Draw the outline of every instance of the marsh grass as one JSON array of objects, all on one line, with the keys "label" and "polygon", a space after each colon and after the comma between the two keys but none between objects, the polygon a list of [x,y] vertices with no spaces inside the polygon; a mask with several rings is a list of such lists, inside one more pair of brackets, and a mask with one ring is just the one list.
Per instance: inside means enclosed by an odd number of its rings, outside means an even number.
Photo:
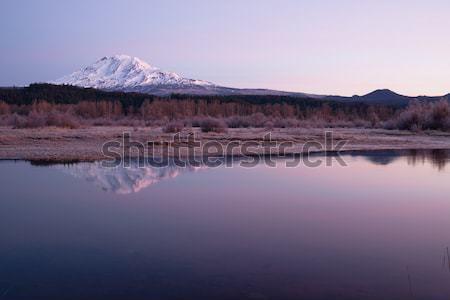
[{"label": "marsh grass", "polygon": [[439,100],[441,101],[426,103],[415,101],[411,103],[396,116],[385,123],[385,129],[395,129],[416,131],[429,130],[433,130],[450,131],[450,106],[448,101],[444,100]]},{"label": "marsh grass", "polygon": [[[407,130],[416,132],[426,130],[450,131],[450,106],[448,101],[444,100],[433,102],[412,102],[408,106],[393,113],[383,108],[370,107],[367,111],[363,112],[333,110],[325,104],[317,108],[304,111],[294,111],[290,106],[272,106],[273,110],[257,111],[260,107],[254,105],[248,107],[249,111],[232,110],[229,106],[203,102],[203,106],[187,105],[191,102],[184,103],[172,101],[164,101],[144,102],[139,109],[129,110],[123,108],[120,102],[99,101],[95,102],[82,101],[75,104],[56,104],[38,100],[29,105],[21,105],[9,104],[0,101],[0,125],[18,128],[35,128],[49,126],[69,128],[77,128],[81,126],[118,126],[143,127],[154,126],[163,127],[163,131],[169,133],[178,132],[186,127],[199,127],[204,132],[226,132],[228,128],[263,128],[268,129],[281,128],[377,128]],[[184,107],[185,115],[178,110],[180,106]]]}]

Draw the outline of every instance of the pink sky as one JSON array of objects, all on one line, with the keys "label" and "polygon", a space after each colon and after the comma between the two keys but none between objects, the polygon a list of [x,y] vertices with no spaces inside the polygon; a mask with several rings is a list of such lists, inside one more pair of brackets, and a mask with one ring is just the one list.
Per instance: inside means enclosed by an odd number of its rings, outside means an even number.
[{"label": "pink sky", "polygon": [[4,42],[0,46],[0,85],[19,85],[55,79],[93,62],[101,57],[121,53],[139,57],[160,68],[177,72],[184,76],[211,81],[221,85],[236,87],[264,88],[315,93],[348,95],[363,94],[379,88],[388,88],[407,95],[442,95],[450,92],[450,17],[450,2],[441,0],[419,1],[414,0],[380,1],[283,0],[213,1],[200,0],[186,1],[118,1],[65,1],[45,0],[41,1],[5,0],[2,4],[2,17],[0,21],[0,33]]}]

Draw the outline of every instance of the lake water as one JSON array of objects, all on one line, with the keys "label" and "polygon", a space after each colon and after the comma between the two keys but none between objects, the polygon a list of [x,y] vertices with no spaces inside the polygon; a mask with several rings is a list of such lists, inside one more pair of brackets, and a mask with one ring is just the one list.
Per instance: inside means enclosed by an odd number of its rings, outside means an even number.
[{"label": "lake water", "polygon": [[35,166],[27,162],[3,161],[0,165],[0,299],[330,299],[450,299],[450,221],[450,171],[448,151],[407,151],[402,153],[392,152],[355,153],[344,156],[347,166],[286,168],[280,159],[275,168],[261,164],[253,168],[236,167],[230,168],[179,168],[172,166],[164,168],[103,168],[98,162],[67,165]]}]

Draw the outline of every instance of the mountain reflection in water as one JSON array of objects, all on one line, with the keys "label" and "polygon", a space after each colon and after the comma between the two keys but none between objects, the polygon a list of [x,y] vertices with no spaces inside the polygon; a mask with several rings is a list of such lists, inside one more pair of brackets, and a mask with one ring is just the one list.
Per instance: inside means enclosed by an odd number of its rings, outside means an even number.
[{"label": "mountain reflection in water", "polygon": [[[173,163],[169,162],[167,166],[161,167],[140,164],[134,160],[130,166],[104,167],[101,162],[87,163],[82,163],[67,165],[56,165],[54,167],[77,178],[80,178],[92,183],[99,188],[105,191],[120,194],[126,194],[135,193],[160,182],[164,180],[175,178],[180,175],[193,172],[202,169],[207,169],[207,166],[192,166],[180,167]],[[375,165],[389,165],[400,160],[406,160],[407,164],[414,167],[419,164],[429,164],[439,171],[444,171],[446,166],[450,160],[450,150],[383,150],[381,151],[360,151],[348,152],[342,155],[344,160],[348,157],[363,157],[368,161]],[[282,158],[278,158],[278,162],[282,162]],[[298,167],[305,167],[303,164]]]},{"label": "mountain reflection in water", "polygon": [[[293,158],[279,159],[273,168],[263,162],[251,169],[234,165],[230,168],[222,167],[180,168],[172,164],[164,168],[141,167],[135,162],[130,167],[104,168],[100,162],[65,165],[38,166],[22,161],[0,161],[0,237],[0,299],[18,300],[23,299],[168,299],[212,299],[217,300],[248,299],[307,300],[381,299],[386,300],[409,299],[450,300],[450,237],[449,233],[450,223],[450,172],[448,151],[384,151],[358,152],[345,152],[342,158],[348,166],[337,165],[309,168],[302,164],[294,168],[284,167]],[[308,157],[313,161],[330,161],[320,153]]]},{"label": "mountain reflection in water", "polygon": [[183,167],[178,167],[174,165],[170,165],[165,167],[139,166],[138,162],[132,162],[129,167],[120,166],[116,167],[103,167],[101,162],[95,162],[93,163],[82,163],[70,165],[59,165],[53,166],[56,168],[77,178],[80,178],[92,183],[96,186],[105,191],[120,194],[126,194],[135,193],[140,191],[163,180],[172,179],[184,173],[193,172],[202,168],[193,166]]}]

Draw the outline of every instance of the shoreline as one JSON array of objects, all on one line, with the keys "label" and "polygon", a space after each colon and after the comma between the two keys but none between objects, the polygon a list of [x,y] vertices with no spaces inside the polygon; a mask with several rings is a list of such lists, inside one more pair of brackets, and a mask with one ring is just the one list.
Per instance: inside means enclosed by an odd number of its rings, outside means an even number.
[{"label": "shoreline", "polygon": [[[155,145],[151,154],[135,151],[131,151],[127,157],[136,158],[148,156],[157,157],[168,153],[170,158],[173,153],[165,151],[165,145],[173,140],[174,133],[164,133],[161,127],[98,127],[69,129],[50,127],[31,129],[14,129],[10,127],[0,127],[0,160],[22,160],[46,163],[69,163],[98,161],[106,159],[101,150],[104,143],[111,141],[121,142],[124,133],[130,133],[130,141],[135,141],[146,145],[150,142]],[[184,136],[191,132],[195,134],[196,140],[203,145],[209,142],[224,146],[231,142],[239,143],[252,142],[259,142],[262,146],[254,148],[253,154],[262,155],[266,153],[264,136],[270,132],[272,141],[279,143],[288,142],[293,145],[284,152],[289,155],[298,155],[304,153],[303,149],[307,143],[323,143],[325,139],[325,132],[332,132],[334,142],[347,141],[341,152],[356,151],[401,150],[450,150],[450,133],[432,131],[417,133],[395,130],[354,128],[276,128],[271,130],[259,128],[242,128],[230,129],[223,133],[203,133],[197,128],[182,131]],[[181,157],[188,157],[189,151],[193,147],[186,141],[181,141],[172,145],[181,149]],[[247,153],[240,146],[223,155],[239,156]],[[194,156],[204,156],[208,154],[197,148],[194,152]],[[329,149],[310,149],[310,153],[329,151]]]}]

